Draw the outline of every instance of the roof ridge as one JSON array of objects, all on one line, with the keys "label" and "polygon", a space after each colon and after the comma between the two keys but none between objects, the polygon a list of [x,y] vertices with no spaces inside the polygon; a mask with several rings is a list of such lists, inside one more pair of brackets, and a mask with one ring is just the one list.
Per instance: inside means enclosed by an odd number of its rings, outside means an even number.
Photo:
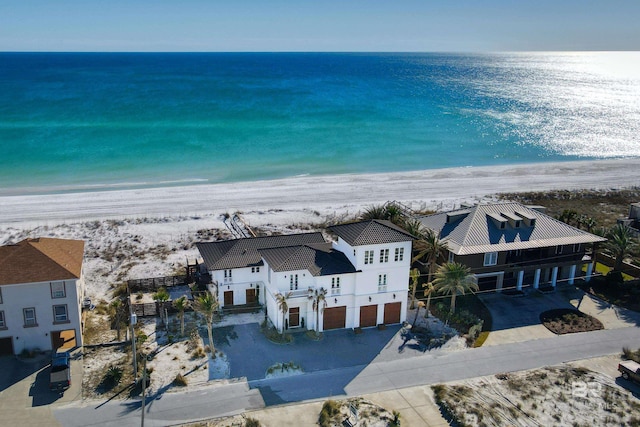
[{"label": "roof ridge", "polygon": [[[475,221],[478,214],[478,207],[482,205],[478,204],[474,206],[467,209],[471,211],[469,215],[462,219],[461,224],[468,218],[469,218],[469,224],[466,228],[465,232],[464,233],[464,238],[462,239],[461,246],[465,246],[466,242],[469,237],[469,231],[472,227]],[[488,206],[488,203],[487,205],[483,205],[484,206]]]}]

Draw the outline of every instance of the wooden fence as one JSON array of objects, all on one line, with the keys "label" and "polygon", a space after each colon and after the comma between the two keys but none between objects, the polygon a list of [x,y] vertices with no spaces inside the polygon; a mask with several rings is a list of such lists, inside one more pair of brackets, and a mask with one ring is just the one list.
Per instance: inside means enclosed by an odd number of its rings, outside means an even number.
[{"label": "wooden fence", "polygon": [[152,278],[138,279],[133,279],[128,281],[128,286],[131,293],[144,292],[154,292],[163,287],[179,286],[188,284],[187,275],[179,275],[175,276],[169,276]]}]

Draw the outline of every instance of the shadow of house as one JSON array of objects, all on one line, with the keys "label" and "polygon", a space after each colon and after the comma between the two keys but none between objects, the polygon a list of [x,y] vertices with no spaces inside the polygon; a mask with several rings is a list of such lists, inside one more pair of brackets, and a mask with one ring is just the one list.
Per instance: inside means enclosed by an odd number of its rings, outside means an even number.
[{"label": "shadow of house", "polygon": [[[38,357],[34,359],[20,359],[13,356],[0,356],[0,366],[4,367],[0,371],[0,393],[28,377],[48,366],[50,359],[47,357]],[[44,370],[48,372],[45,368]]]},{"label": "shadow of house", "polygon": [[[360,334],[354,334],[352,330],[334,330],[324,332],[324,340],[318,341],[309,339],[303,334],[297,334],[292,344],[282,345],[271,342],[261,333],[258,323],[234,326],[235,338],[216,342],[217,348],[227,355],[230,365],[230,377],[246,377],[251,387],[259,389],[266,404],[271,405],[335,395],[345,394],[344,388],[386,348],[400,329],[399,325],[389,326],[383,330],[372,328],[366,329]],[[303,368],[303,374],[285,378],[265,379],[268,368],[275,364],[292,361]],[[419,349],[415,349],[416,356],[423,352]],[[330,371],[330,380],[325,374]],[[392,351],[399,351],[395,347]],[[323,378],[320,382],[318,376]]]}]

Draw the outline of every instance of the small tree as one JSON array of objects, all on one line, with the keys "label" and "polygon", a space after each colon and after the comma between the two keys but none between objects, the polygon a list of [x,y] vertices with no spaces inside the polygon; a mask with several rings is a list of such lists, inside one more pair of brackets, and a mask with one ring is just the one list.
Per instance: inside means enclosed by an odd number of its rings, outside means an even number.
[{"label": "small tree", "polygon": [[412,310],[415,306],[416,296],[416,292],[420,275],[420,271],[416,268],[415,268],[410,271],[411,287],[411,300],[410,307]]},{"label": "small tree", "polygon": [[435,288],[438,292],[451,295],[451,313],[455,312],[455,301],[458,294],[464,295],[466,292],[478,290],[478,286],[473,275],[471,275],[469,268],[462,264],[455,262],[443,264],[438,270],[434,282]]},{"label": "small tree", "polygon": [[[436,270],[438,261],[444,259],[448,251],[447,244],[443,242],[439,239],[438,234],[428,228],[418,236],[419,238],[414,242],[415,254],[412,260],[415,261],[426,258],[429,268],[427,282],[432,282]],[[412,303],[414,300],[412,296]]]},{"label": "small tree", "polygon": [[125,319],[127,318],[126,307],[122,300],[119,297],[111,302],[109,309],[110,318],[112,325],[116,328],[117,334],[117,341],[120,341],[121,337],[121,330],[125,323]]},{"label": "small tree", "polygon": [[[161,321],[164,315],[164,306],[166,302],[171,298],[168,292],[165,287],[161,287],[157,292],[153,294],[153,298],[157,303],[159,308],[160,316]],[[164,318],[165,326],[167,326],[168,320]]]},{"label": "small tree", "polygon": [[196,298],[194,305],[194,309],[199,313],[203,315],[205,319],[207,328],[209,343],[211,354],[212,358],[214,354],[214,345],[213,341],[212,332],[213,317],[219,306],[219,305],[215,297],[209,292],[205,292]]},{"label": "small tree", "polygon": [[184,295],[179,298],[174,301],[173,300],[173,305],[178,312],[178,318],[180,319],[181,331],[181,336],[184,336],[184,317],[185,311],[188,307],[189,306],[189,302],[185,296]]},{"label": "small tree", "polygon": [[316,317],[315,328],[316,334],[320,334],[319,327],[319,314],[324,311],[327,305],[326,298],[327,290],[323,288],[318,289],[314,289],[310,287],[309,292],[308,299],[312,301],[312,309],[316,312]]},{"label": "small tree", "polygon": [[287,301],[293,294],[292,292],[288,292],[287,294],[277,293],[275,296],[278,308],[282,313],[282,339],[284,342],[285,324],[285,316],[289,309]]}]

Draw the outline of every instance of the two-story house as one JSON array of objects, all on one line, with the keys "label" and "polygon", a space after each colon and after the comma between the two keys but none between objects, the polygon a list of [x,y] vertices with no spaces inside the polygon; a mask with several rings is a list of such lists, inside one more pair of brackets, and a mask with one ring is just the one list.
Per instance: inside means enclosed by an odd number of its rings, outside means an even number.
[{"label": "two-story house", "polygon": [[84,241],[50,238],[25,239],[17,244],[0,246],[0,354],[19,354],[23,351],[70,349],[82,345],[81,303],[84,296],[85,288],[82,270],[84,249]]},{"label": "two-story house", "polygon": [[[449,250],[449,261],[454,261],[467,265],[476,277],[481,291],[511,288],[522,290],[523,286],[529,285],[536,289],[540,287],[556,287],[559,281],[573,284],[577,277],[590,277],[593,269],[593,259],[587,252],[587,246],[595,246],[606,239],[568,225],[545,214],[539,210],[516,203],[483,204],[418,218],[423,226],[436,232],[441,240],[446,243]],[[586,272],[581,271],[586,264]]]},{"label": "two-story house", "polygon": [[[326,330],[330,329],[364,327],[401,322],[405,320],[410,265],[412,236],[390,222],[373,220],[330,227],[329,231],[337,235],[337,241],[327,243],[321,233],[310,233],[252,238],[197,244],[198,249],[212,277],[211,289],[224,308],[253,303],[263,304],[271,321],[279,330],[295,328]],[[314,310],[314,300],[309,297],[310,293],[323,290],[324,299],[319,313]],[[287,297],[288,310],[283,318],[277,299],[278,294]]]}]

